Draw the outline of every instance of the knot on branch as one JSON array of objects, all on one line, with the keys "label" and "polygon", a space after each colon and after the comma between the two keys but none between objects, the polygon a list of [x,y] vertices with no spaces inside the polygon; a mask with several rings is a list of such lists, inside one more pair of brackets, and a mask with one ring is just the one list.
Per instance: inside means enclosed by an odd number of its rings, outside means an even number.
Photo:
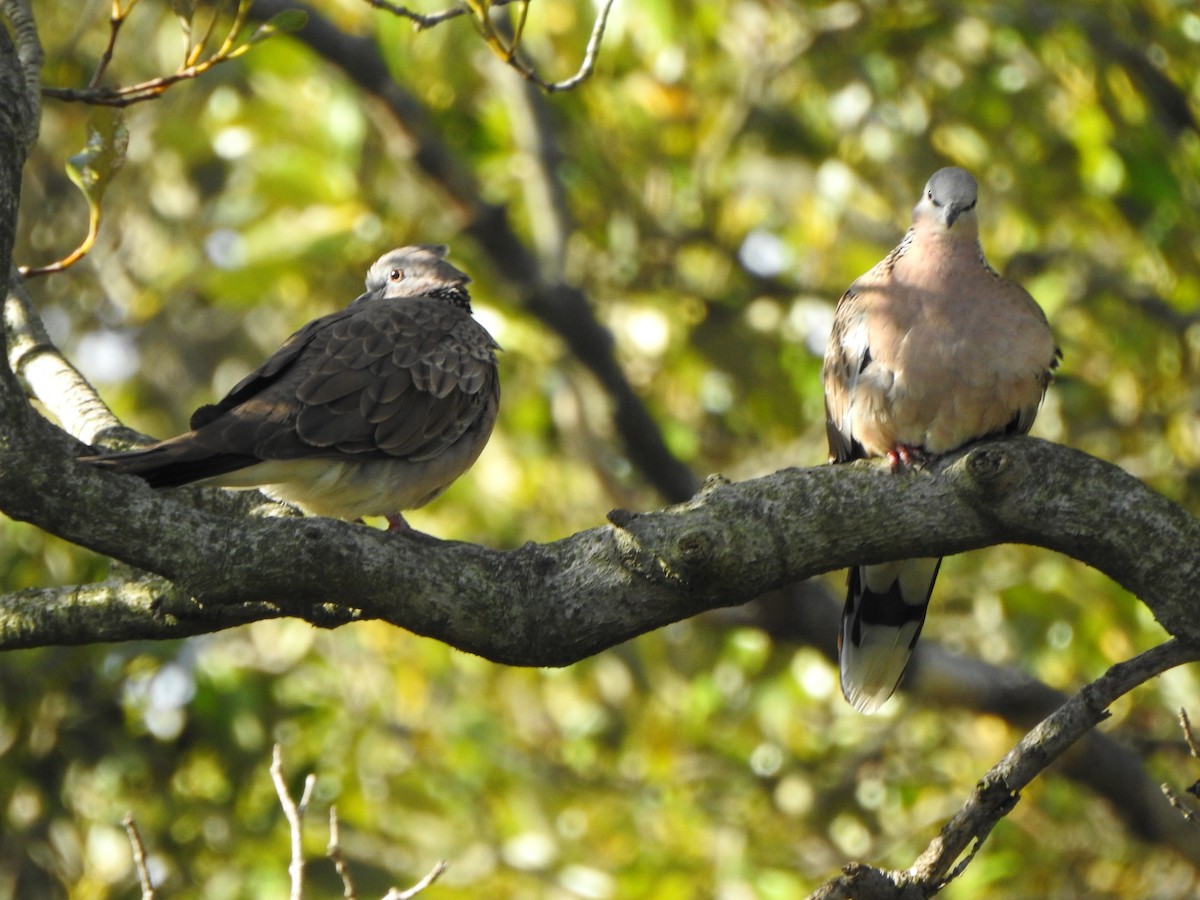
[{"label": "knot on branch", "polygon": [[922,884],[907,884],[894,873],[889,873],[861,863],[854,862],[843,866],[843,875],[824,885],[811,896],[810,900],[925,900],[935,892]]},{"label": "knot on branch", "polygon": [[660,514],[647,515],[615,508],[607,517],[616,530],[616,543],[621,562],[628,570],[652,581],[684,587],[706,582],[712,562],[729,539],[713,522],[683,524],[677,518]]},{"label": "knot on branch", "polygon": [[961,463],[969,486],[978,492],[988,495],[998,495],[1008,491],[1025,480],[1029,476],[1028,468],[1003,445],[990,444],[985,446],[969,450],[963,458]]},{"label": "knot on branch", "polygon": [[998,819],[1008,814],[1016,805],[1020,798],[1020,793],[1009,786],[1004,777],[990,773],[977,783],[975,793],[978,802],[987,810]]}]

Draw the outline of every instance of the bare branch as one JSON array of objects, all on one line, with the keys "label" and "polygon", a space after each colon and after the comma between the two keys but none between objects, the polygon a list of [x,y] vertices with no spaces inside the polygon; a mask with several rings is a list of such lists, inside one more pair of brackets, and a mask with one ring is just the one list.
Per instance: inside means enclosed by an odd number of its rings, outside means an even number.
[{"label": "bare branch", "polygon": [[[836,897],[874,896],[884,898],[929,897],[962,872],[996,823],[1015,807],[1021,791],[1068,748],[1109,715],[1107,708],[1118,698],[1170,668],[1200,659],[1200,644],[1172,639],[1127,661],[1114,665],[1100,678],[1083,689],[1021,739],[1019,743],[980,780],[968,801],[910,868],[900,872],[883,872],[860,866],[826,884],[812,895],[810,900],[831,900]],[[880,875],[892,884],[890,889],[880,887]]]},{"label": "bare branch", "polygon": [[329,819],[330,838],[327,848],[327,855],[332,862],[343,884],[343,900],[356,900],[357,892],[350,871],[343,854],[340,842],[340,827],[336,807],[331,804]]},{"label": "bare branch", "polygon": [[306,778],[305,788],[299,806],[292,798],[286,784],[282,766],[282,749],[279,743],[274,745],[270,772],[279,800],[290,828],[291,848],[291,859],[289,870],[291,885],[290,900],[302,900],[303,891],[304,863],[302,840],[302,816],[315,782],[315,775],[309,774]]},{"label": "bare branch", "polygon": [[[1194,825],[1200,825],[1200,816],[1186,804],[1173,790],[1170,786],[1164,783],[1160,787],[1168,801],[1182,816],[1184,820]],[[1179,723],[1191,757],[1200,761],[1200,747],[1193,731],[1189,717],[1185,709],[1181,708],[1179,712]],[[1189,794],[1200,797],[1200,781],[1196,781],[1186,789]]]},{"label": "bare branch", "polygon": [[1161,789],[1171,806],[1177,810],[1185,821],[1193,825],[1200,826],[1200,816],[1185,803],[1183,801],[1168,784],[1162,783]]},{"label": "bare branch", "polygon": [[33,394],[62,425],[69,434],[86,444],[92,444],[101,439],[126,440],[132,445],[142,437],[124,426],[115,416],[84,377],[60,352],[49,337],[29,295],[23,279],[14,272],[10,279],[4,305],[3,323],[8,335],[8,363],[14,373],[23,380]]},{"label": "bare branch", "polygon": [[[97,83],[107,64],[103,57],[97,71],[84,89],[45,87],[41,90],[42,95],[66,102],[79,102],[92,105],[122,108],[159,97],[175,84],[199,77],[214,67],[242,55],[255,43],[269,36],[272,32],[297,27],[300,20],[287,19],[279,28],[271,27],[270,21],[242,43],[237,42],[238,36],[249,15],[251,0],[239,0],[231,24],[220,46],[206,58],[201,58],[219,15],[225,4],[218,4],[203,38],[195,44],[190,43],[190,29],[185,29],[185,58],[175,72],[129,86],[114,88],[101,88]],[[121,25],[133,3],[121,14],[114,0],[114,12],[111,24],[109,48],[106,52],[110,55]]]},{"label": "bare branch", "polygon": [[558,82],[547,84],[535,78],[529,78],[549,92],[571,90],[584,82],[593,74],[599,51],[606,27],[608,16],[613,4],[614,0],[605,0],[598,14],[579,69],[574,76]]},{"label": "bare branch", "polygon": [[96,89],[100,81],[111,62],[121,28],[127,19],[128,14],[136,4],[137,0],[130,0],[128,6],[122,9],[119,0],[111,0],[110,24],[108,41],[94,72],[87,85],[87,89]]},{"label": "bare branch", "polygon": [[248,622],[280,617],[284,613],[267,604],[252,604],[245,607],[203,608],[166,580],[154,575],[140,574],[85,585],[27,589],[0,595],[0,633],[16,645],[33,646],[42,643],[39,637],[53,631],[60,645],[80,645],[122,640],[180,638],[218,631]]},{"label": "bare branch", "polygon": [[[414,29],[418,31],[433,27],[446,21],[465,15],[472,15],[472,10],[465,4],[448,8],[440,12],[429,14],[420,14],[404,6],[392,3],[387,0],[364,0],[372,7],[389,12],[397,16],[408,19],[414,23]],[[526,2],[526,0],[492,0],[490,5],[494,7],[502,7],[514,2]]]},{"label": "bare branch", "polygon": [[[590,78],[593,73],[614,0],[604,0],[598,12],[579,68],[573,76],[557,82],[547,81],[519,56],[520,43],[530,0],[497,0],[469,3],[429,15],[420,14],[406,7],[383,0],[365,0],[369,5],[412,21],[417,31],[463,15],[471,15],[483,40],[501,60],[527,80],[548,93],[560,92],[574,89]],[[489,13],[492,8],[506,6],[517,2],[521,7],[511,39],[504,38],[492,24]]]},{"label": "bare branch", "polygon": [[1181,729],[1184,735],[1185,741],[1191,755],[1195,759],[1200,760],[1200,746],[1198,744],[1189,718],[1185,708],[1181,708],[1179,712],[1179,720]]},{"label": "bare branch", "polygon": [[[417,536],[404,539],[358,525],[317,518],[267,520],[207,512],[152,491],[136,479],[97,472],[45,451],[55,443],[19,401],[7,404],[0,379],[0,508],[9,515],[169,579],[180,593],[198,597],[206,610],[269,601],[273,609],[325,627],[375,617],[497,661],[525,665],[560,665],[576,661],[645,631],[721,606],[737,605],[784,584],[853,563],[952,554],[1008,540],[1040,545],[1072,556],[1108,574],[1144,601],[1169,633],[1200,640],[1194,609],[1194,585],[1200,577],[1200,521],[1113,465],[1061,446],[1031,438],[981,442],[908,479],[892,477],[884,465],[790,469],[737,484],[715,484],[687,504],[647,513],[612,512],[610,524],[551,543],[505,551]],[[0,633],[0,647],[55,642],[54,611],[42,612],[41,632]]]},{"label": "bare branch", "polygon": [[419,881],[411,887],[402,891],[392,887],[382,900],[410,900],[435,882],[448,868],[448,863],[444,860],[438,860],[430,871]]},{"label": "bare branch", "polygon": [[155,900],[155,892],[147,864],[145,847],[136,824],[132,811],[125,813],[122,823],[126,830],[131,846],[132,854],[141,890],[141,900]]}]

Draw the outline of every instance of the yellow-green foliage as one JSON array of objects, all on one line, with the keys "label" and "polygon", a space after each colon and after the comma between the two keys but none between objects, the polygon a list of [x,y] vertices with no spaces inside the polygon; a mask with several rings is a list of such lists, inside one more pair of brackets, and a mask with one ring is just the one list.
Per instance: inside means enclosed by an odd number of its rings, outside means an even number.
[{"label": "yellow-green foliage", "polygon": [[[1047,311],[1064,351],[1063,371],[1033,432],[1116,462],[1190,509],[1200,510],[1200,133],[1200,15],[1190,4],[1148,0],[1053,4],[629,0],[616,4],[594,78],[579,90],[544,99],[571,223],[563,266],[616,336],[616,353],[676,452],[698,472],[742,477],[825,460],[819,367],[825,334],[838,294],[897,241],[924,179],[942,164],[964,165],[980,176],[982,236],[993,266],[1023,280]],[[136,890],[120,817],[136,812],[164,898],[284,897],[289,853],[285,826],[267,774],[271,744],[281,740],[294,787],[308,770],[318,774],[307,849],[322,855],[326,807],[338,803],[346,852],[365,898],[415,881],[441,857],[452,863],[430,898],[793,898],[856,858],[904,868],[1020,733],[995,718],[901,700],[869,720],[841,701],[832,667],[818,652],[706,622],[682,623],[561,671],[510,670],[374,623],[323,633],[285,620],[177,643],[13,652],[0,658],[0,897],[132,897]],[[610,507],[650,508],[663,503],[623,455],[603,392],[462,233],[462,212],[415,165],[403,125],[295,39],[281,35],[127,113],[128,161],[106,188],[100,241],[85,262],[32,288],[54,334],[131,426],[162,436],[181,430],[191,409],[220,395],[297,326],[354,298],[367,265],[387,248],[417,241],[452,243],[455,262],[474,274],[478,311],[502,345],[503,406],[495,438],[474,470],[412,523],[439,536],[507,548],[601,524]],[[945,565],[925,635],[1071,691],[1163,635],[1138,602],[1099,575],[1045,550],[1002,546],[956,558]],[[462,17],[424,32],[356,0],[320,4],[339,29],[373,39],[398,82],[425,106],[433,126],[532,245],[546,224],[514,99],[521,86]],[[1170,851],[1143,845],[1087,790],[1051,775],[1037,782],[945,897],[1194,897],[1196,873]],[[87,108],[46,99],[39,144],[27,168],[17,262],[43,264],[68,253],[86,231],[86,206],[63,169],[86,140]],[[1196,777],[1175,745],[1174,710],[1200,697],[1195,670],[1171,673],[1117,706],[1107,730],[1143,742],[1155,776],[1182,786]],[[48,85],[82,86],[107,40],[107,4],[38,4]],[[0,589],[70,583],[100,576],[104,562],[14,522],[0,522]],[[175,70],[182,40],[168,5],[144,0],[128,19],[106,81],[124,85]],[[532,3],[524,46],[547,79],[576,70],[595,8],[583,0]],[[341,896],[330,865],[312,863],[310,897]]]}]

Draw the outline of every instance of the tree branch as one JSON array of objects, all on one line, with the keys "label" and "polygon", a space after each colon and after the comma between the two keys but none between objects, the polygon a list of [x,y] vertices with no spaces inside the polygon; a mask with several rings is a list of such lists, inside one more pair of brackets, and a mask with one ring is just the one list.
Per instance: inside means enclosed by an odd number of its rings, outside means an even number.
[{"label": "tree branch", "polygon": [[[927,635],[922,636],[900,688],[919,706],[939,710],[958,709],[993,715],[1025,732],[1063,705],[1071,695],[1053,689],[1020,670],[953,653]],[[1118,735],[1093,730],[1056,764],[1056,773],[1075,781],[1108,802],[1130,832],[1141,839],[1169,846],[1200,867],[1200,830],[1179,828],[1179,814],[1163,795],[1159,782],[1146,771],[1144,758]],[[725,626],[762,627],[778,643],[796,642],[815,647],[836,664],[836,644],[842,601],[830,595],[823,581],[810,580],[758,598],[744,607],[717,611],[706,616]]]},{"label": "tree branch", "polygon": [[28,387],[31,392],[62,425],[69,434],[86,444],[117,442],[132,445],[147,439],[121,423],[82,374],[65,358],[51,340],[30,298],[23,278],[14,271],[11,275],[4,304],[3,326],[8,336],[8,362],[11,369]]},{"label": "tree branch", "polygon": [[0,5],[0,10],[11,24],[16,40],[16,47],[24,89],[11,92],[9,97],[24,106],[18,136],[26,149],[32,148],[37,141],[40,125],[40,91],[41,73],[44,55],[29,0],[4,0]]},{"label": "tree branch", "polygon": [[[882,466],[864,465],[792,469],[737,484],[714,483],[687,504],[647,513],[612,512],[611,523],[555,542],[505,551],[423,537],[408,539],[335,520],[236,518],[189,507],[168,493],[156,494],[134,479],[97,472],[47,452],[40,430],[0,407],[0,510],[74,542],[161,575],[209,609],[254,601],[325,627],[375,617],[499,662],[521,665],[566,665],[657,627],[720,606],[737,605],[776,587],[848,564],[957,553],[1005,541],[1032,543],[1068,554],[1101,570],[1141,598],[1173,636],[1200,638],[1194,586],[1200,576],[1200,522],[1113,465],[1063,447],[1030,438],[984,442],[943,461],[931,471],[895,478]],[[38,627],[0,631],[0,648],[58,642],[59,629],[84,630],[77,618],[57,623],[54,610],[43,610]],[[138,636],[175,636],[180,625],[148,617]]]},{"label": "tree branch", "polygon": [[857,897],[904,899],[932,897],[963,871],[996,823],[1015,807],[1021,791],[1067,749],[1108,716],[1107,708],[1118,698],[1170,668],[1200,659],[1200,644],[1171,640],[1127,661],[1114,665],[1100,678],[1088,685],[1021,739],[1019,743],[980,780],[968,801],[908,871],[886,873],[859,865],[848,867],[845,874],[827,883],[811,895],[811,900]]},{"label": "tree branch", "polygon": [[547,82],[527,63],[520,58],[520,27],[512,38],[501,34],[499,29],[491,23],[490,9],[520,3],[520,23],[525,19],[529,0],[492,0],[471,2],[429,15],[422,15],[406,7],[383,0],[364,0],[370,5],[411,21],[418,31],[462,15],[472,16],[483,40],[503,63],[514,70],[524,79],[547,93],[552,93],[574,89],[590,78],[593,72],[614,0],[602,0],[579,68],[573,76],[556,82]]},{"label": "tree branch", "polygon": [[141,900],[155,900],[155,893],[147,862],[145,847],[136,823],[133,813],[129,810],[125,815],[122,820],[129,841],[141,892]]},{"label": "tree branch", "polygon": [[315,775],[311,773],[306,776],[303,792],[299,802],[294,801],[287,786],[283,771],[282,748],[277,742],[273,749],[272,762],[269,769],[272,781],[289,826],[291,852],[289,867],[290,889],[289,900],[300,900],[303,896],[303,886],[305,865],[302,837],[302,817],[310,799],[315,785]]},{"label": "tree branch", "polygon": [[[439,12],[428,14],[421,14],[405,6],[389,2],[385,0],[363,0],[369,5],[377,9],[383,10],[412,22],[415,30],[419,31],[436,26],[446,21],[465,15],[472,15],[471,8],[465,4],[449,7]],[[491,0],[490,7],[501,7],[516,2],[525,2],[525,0]]]}]

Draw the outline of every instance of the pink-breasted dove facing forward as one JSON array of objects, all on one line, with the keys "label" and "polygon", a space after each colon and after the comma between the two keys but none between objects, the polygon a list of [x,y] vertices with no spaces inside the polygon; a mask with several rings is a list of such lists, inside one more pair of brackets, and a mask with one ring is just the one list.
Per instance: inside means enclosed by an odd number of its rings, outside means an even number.
[{"label": "pink-breasted dove facing forward", "polygon": [[365,292],[344,309],[316,319],[297,331],[264,363],[235,386],[220,402],[196,410],[186,433],[134,451],[84,458],[91,464],[142,478],[155,488],[193,483],[238,488],[259,487],[268,495],[316,515],[353,519],[384,514],[395,529],[405,527],[400,513],[432,501],[475,462],[491,434],[500,401],[495,341],[471,315],[468,276],[446,261],[446,246],[420,245],[391,250],[370,267]]},{"label": "pink-breasted dove facing forward", "polygon": [[[824,362],[827,433],[832,462],[839,463],[865,458],[887,457],[895,472],[988,436],[1026,433],[1031,427],[1059,357],[1047,320],[1035,301],[1021,286],[999,275],[987,264],[978,239],[976,179],[962,168],[942,168],[931,177],[913,211],[912,225],[899,244],[878,264],[854,282],[839,300]],[[923,623],[941,559],[913,559],[851,568],[839,639],[841,685],[848,702],[863,712],[874,712],[890,697],[902,678]]]}]

